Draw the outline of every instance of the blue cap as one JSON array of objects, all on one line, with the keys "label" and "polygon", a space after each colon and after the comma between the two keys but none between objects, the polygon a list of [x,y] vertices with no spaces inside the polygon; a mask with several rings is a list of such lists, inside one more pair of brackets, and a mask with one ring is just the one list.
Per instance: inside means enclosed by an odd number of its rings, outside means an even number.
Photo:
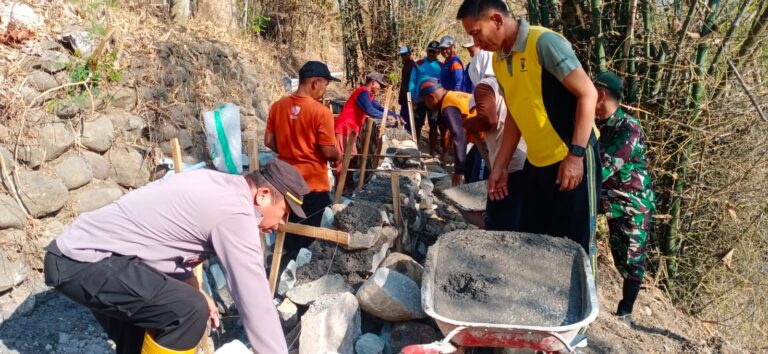
[{"label": "blue cap", "polygon": [[422,81],[419,87],[419,96],[424,97],[434,92],[442,87],[438,80],[430,77]]}]

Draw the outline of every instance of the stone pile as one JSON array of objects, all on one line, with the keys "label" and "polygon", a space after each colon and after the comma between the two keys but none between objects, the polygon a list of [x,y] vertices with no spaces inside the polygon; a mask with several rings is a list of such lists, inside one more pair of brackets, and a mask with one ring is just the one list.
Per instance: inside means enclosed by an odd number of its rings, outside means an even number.
[{"label": "stone pile", "polygon": [[[355,193],[350,200],[330,207],[334,215],[332,228],[350,233],[350,245],[346,247],[319,240],[314,241],[307,249],[312,253],[312,260],[296,269],[296,284],[282,296],[277,296],[278,309],[291,353],[356,353],[360,354],[397,353],[407,345],[429,343],[443,338],[434,322],[424,314],[421,302],[422,264],[428,247],[442,234],[452,230],[474,228],[465,223],[457,210],[434,196],[435,184],[443,184],[448,175],[440,172],[427,175],[418,171],[424,170],[418,151],[410,146],[410,141],[393,139],[385,135],[386,152],[403,157],[382,159],[379,169],[395,168],[400,170],[400,207],[403,217],[403,226],[394,225],[391,173],[375,172],[360,192]],[[400,245],[402,235],[409,235],[410,244]],[[407,140],[406,133],[395,136]],[[384,134],[392,134],[392,129],[388,129]]]}]

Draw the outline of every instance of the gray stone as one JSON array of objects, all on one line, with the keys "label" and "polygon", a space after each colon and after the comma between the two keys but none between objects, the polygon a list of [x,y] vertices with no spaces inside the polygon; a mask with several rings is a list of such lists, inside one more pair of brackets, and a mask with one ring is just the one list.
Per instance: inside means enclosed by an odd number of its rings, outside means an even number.
[{"label": "gray stone", "polygon": [[373,316],[389,321],[403,321],[419,319],[426,317],[421,305],[421,295],[419,286],[412,280],[406,276],[386,268],[379,268],[359,289],[356,296],[362,309]]},{"label": "gray stone", "polygon": [[417,262],[411,257],[401,253],[393,252],[380,264],[380,267],[390,269],[406,276],[412,280],[418,285],[421,286],[421,282],[423,271],[423,266]]},{"label": "gray stone", "polygon": [[27,208],[32,217],[40,217],[57,211],[63,207],[67,200],[69,194],[66,186],[61,180],[46,175],[38,171],[20,173],[19,180],[19,193],[22,201]]},{"label": "gray stone", "polygon": [[43,70],[51,74],[54,74],[67,68],[69,64],[69,57],[64,53],[54,50],[44,50],[40,59],[39,63],[39,67]]},{"label": "gray stone", "polygon": [[373,246],[383,237],[382,228],[383,227],[377,226],[369,229],[364,232],[356,231],[350,232],[350,236],[349,243],[346,247],[347,250],[358,250],[371,248]]},{"label": "gray stone", "polygon": [[56,174],[70,190],[78,188],[90,182],[93,177],[93,174],[85,159],[79,156],[67,156],[55,168]]},{"label": "gray stone", "polygon": [[95,182],[72,193],[71,201],[73,209],[78,214],[98,209],[110,203],[119,198],[123,195],[123,191],[115,184],[107,182]]},{"label": "gray stone", "polygon": [[59,220],[55,218],[44,219],[47,221],[41,221],[45,224],[41,227],[38,227],[37,239],[35,244],[39,251],[42,257],[44,252],[43,248],[47,246],[50,242],[61,234],[67,226]]},{"label": "gray stone", "polygon": [[31,314],[35,307],[36,303],[36,298],[34,294],[30,294],[16,309],[15,314],[23,316],[27,316]]},{"label": "gray stone", "polygon": [[112,105],[115,107],[127,110],[133,109],[136,105],[137,99],[137,95],[135,90],[130,88],[122,87],[113,94],[112,99]]},{"label": "gray stone", "polygon": [[17,229],[23,229],[27,221],[27,218],[25,214],[14,198],[6,194],[0,194],[0,229],[14,228]]},{"label": "gray stone", "polygon": [[84,123],[81,138],[81,143],[90,150],[102,153],[110,149],[114,139],[114,127],[112,121],[109,117],[101,115],[95,120]]},{"label": "gray stone", "polygon": [[432,343],[441,339],[439,333],[432,327],[426,324],[418,322],[402,322],[394,325],[390,333],[388,346],[392,353],[400,353],[404,347],[411,345]]},{"label": "gray stone", "polygon": [[107,157],[111,164],[109,177],[114,180],[119,184],[127,188],[137,188],[146,184],[149,180],[150,174],[148,166],[149,162],[144,160],[143,156],[134,149],[126,146],[115,146],[110,149]]},{"label": "gray stone", "polygon": [[14,258],[10,258],[8,252],[0,249],[0,292],[3,292],[16,286],[25,280],[29,269],[20,257],[14,254]]},{"label": "gray stone", "polygon": [[71,101],[66,101],[68,102],[63,102],[59,104],[54,108],[54,112],[59,118],[66,119],[70,119],[76,116],[80,111],[80,107],[75,103]]},{"label": "gray stone", "polygon": [[325,352],[350,353],[354,352],[354,343],[361,333],[360,327],[361,323],[359,307],[354,295],[347,292],[322,296],[311,305],[307,312],[301,317],[301,328],[299,354],[315,354]]},{"label": "gray stone", "polygon": [[295,327],[298,323],[298,308],[290,299],[286,298],[277,308],[277,310],[281,323],[284,332],[288,332]]},{"label": "gray stone", "polygon": [[365,333],[356,340],[355,347],[355,354],[379,354],[384,352],[385,343],[379,336],[372,333]]},{"label": "gray stone", "polygon": [[13,172],[13,171],[15,167],[15,161],[13,155],[13,153],[9,151],[9,150],[2,146],[0,146],[0,155],[3,159],[7,168],[9,173]]},{"label": "gray stone", "polygon": [[42,92],[52,89],[60,85],[53,76],[43,71],[39,70],[35,70],[28,75],[27,79],[27,83],[37,91]]},{"label": "gray stone", "polygon": [[82,151],[82,157],[86,162],[90,168],[95,179],[106,180],[108,177],[111,166],[110,162],[103,156],[97,153],[89,151]]},{"label": "gray stone", "polygon": [[125,111],[117,109],[109,111],[105,114],[112,122],[114,128],[117,133],[117,136],[121,136],[128,141],[135,141],[142,137],[143,131],[147,126],[146,122],[142,118]]},{"label": "gray stone", "polygon": [[43,122],[39,124],[37,131],[37,138],[35,142],[23,144],[19,147],[19,159],[25,162],[31,167],[36,167],[46,161],[52,160],[60,156],[70,148],[74,142],[74,135],[70,126],[60,119],[45,117]]},{"label": "gray stone", "polygon": [[30,105],[34,103],[33,107],[37,107],[41,106],[45,99],[41,97],[41,98],[36,100],[37,97],[40,96],[40,92],[31,87],[27,86],[24,86],[19,89],[19,93],[23,100],[25,105]]},{"label": "gray stone", "polygon": [[341,275],[337,274],[329,274],[318,279],[312,282],[301,285],[288,290],[286,295],[293,303],[305,306],[316,300],[323,295],[345,292],[351,292],[352,288],[348,285],[346,283]]}]

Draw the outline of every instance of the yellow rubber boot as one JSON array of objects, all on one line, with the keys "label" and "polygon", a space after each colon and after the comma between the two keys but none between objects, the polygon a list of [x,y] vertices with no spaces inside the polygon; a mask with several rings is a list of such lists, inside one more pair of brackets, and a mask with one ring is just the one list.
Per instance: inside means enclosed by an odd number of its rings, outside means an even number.
[{"label": "yellow rubber boot", "polygon": [[191,348],[186,350],[175,350],[166,348],[162,346],[155,342],[151,335],[149,331],[146,331],[145,334],[142,347],[141,354],[194,354],[196,350],[196,347]]}]

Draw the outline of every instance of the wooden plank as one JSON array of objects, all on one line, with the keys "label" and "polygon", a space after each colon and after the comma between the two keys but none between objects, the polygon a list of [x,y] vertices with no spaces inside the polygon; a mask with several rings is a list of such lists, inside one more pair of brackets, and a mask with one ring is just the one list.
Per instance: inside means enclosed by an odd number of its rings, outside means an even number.
[{"label": "wooden plank", "polygon": [[[386,92],[384,109],[381,122],[379,129],[379,132],[377,140],[378,144],[377,145],[377,150],[376,155],[382,155],[382,140],[384,133],[386,129],[386,122],[388,114],[388,108],[391,100],[392,90],[392,86],[389,86]],[[378,157],[374,159],[373,166],[374,168],[378,167],[379,161]]]},{"label": "wooden plank", "polygon": [[362,191],[363,186],[365,178],[367,163],[369,148],[373,127],[374,120],[368,117],[366,125],[366,133],[363,147],[362,160],[357,189],[358,192]]},{"label": "wooden plank", "polygon": [[[402,222],[401,220],[400,199],[399,172],[393,172],[391,175],[391,185],[392,201],[394,218],[394,222],[397,229],[400,230]],[[402,250],[401,240],[396,243],[396,250],[400,253]]]},{"label": "wooden plank", "polygon": [[273,296],[275,295],[277,282],[284,243],[286,235],[286,231],[278,231],[274,251],[272,257],[272,262],[270,272],[269,282],[271,291]]},{"label": "wooden plank", "polygon": [[341,172],[338,177],[334,201],[334,204],[339,202],[341,198],[346,180],[348,170],[351,157],[351,153],[352,147],[355,142],[357,136],[355,132],[351,131],[346,139],[348,139],[345,145],[345,151],[343,163]]},{"label": "wooden plank", "polygon": [[409,116],[409,122],[411,127],[411,131],[413,140],[417,143],[417,148],[418,146],[418,134],[420,134],[421,133],[416,131],[416,130],[414,118],[414,114],[413,110],[411,93],[407,91],[407,101]]},{"label": "wooden plank", "polygon": [[[419,173],[423,175],[425,175],[429,173],[428,171],[424,170],[418,170],[396,169],[370,169],[366,171],[369,172],[375,172],[396,173]],[[348,172],[361,171],[358,169],[348,169]]]},{"label": "wooden plank", "polygon": [[175,173],[181,173],[183,170],[183,164],[182,159],[181,150],[178,138],[174,138],[170,140],[171,146],[172,157],[174,164],[174,169]]},{"label": "wooden plank", "polygon": [[342,245],[349,245],[350,234],[346,232],[311,226],[294,223],[287,223],[278,227],[278,232],[284,232],[312,238],[325,240],[338,243]]}]

